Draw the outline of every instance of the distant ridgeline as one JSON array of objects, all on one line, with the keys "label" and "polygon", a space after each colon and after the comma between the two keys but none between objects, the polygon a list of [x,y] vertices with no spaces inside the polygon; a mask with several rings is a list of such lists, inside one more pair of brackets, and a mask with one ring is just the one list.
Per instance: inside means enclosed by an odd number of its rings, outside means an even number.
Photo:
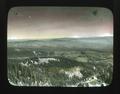
[{"label": "distant ridgeline", "polygon": [[90,38],[64,38],[52,39],[36,40],[8,40],[8,47],[26,47],[30,48],[35,47],[37,48],[42,47],[48,47],[52,49],[52,48],[56,49],[60,48],[58,49],[72,49],[76,50],[74,49],[78,50],[80,49],[84,50],[85,48],[85,50],[89,49],[93,50],[108,51],[113,51],[113,37],[94,37]]}]

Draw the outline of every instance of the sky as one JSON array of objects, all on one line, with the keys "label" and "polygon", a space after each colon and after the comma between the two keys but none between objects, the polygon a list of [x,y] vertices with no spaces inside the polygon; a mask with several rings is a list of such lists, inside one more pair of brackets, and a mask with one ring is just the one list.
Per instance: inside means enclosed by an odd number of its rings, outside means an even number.
[{"label": "sky", "polygon": [[62,38],[68,38],[72,37],[72,38],[91,37],[98,37],[113,36],[113,17],[112,13],[109,9],[105,8],[95,7],[49,7],[45,6],[43,7],[15,7],[10,9],[8,15],[8,22],[7,33],[8,39],[43,39]]}]

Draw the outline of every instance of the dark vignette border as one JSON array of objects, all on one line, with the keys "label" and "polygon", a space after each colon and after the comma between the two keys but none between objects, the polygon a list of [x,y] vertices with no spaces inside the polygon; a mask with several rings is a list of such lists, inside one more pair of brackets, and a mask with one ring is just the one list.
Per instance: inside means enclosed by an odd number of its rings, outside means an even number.
[{"label": "dark vignette border", "polygon": [[[67,93],[67,92],[74,93],[76,92],[81,93],[90,93],[95,94],[97,93],[102,94],[109,93],[113,93],[117,94],[118,92],[119,83],[120,77],[119,78],[120,68],[120,64],[118,58],[120,50],[119,48],[120,48],[118,44],[119,44],[119,30],[120,30],[119,26],[120,16],[118,10],[118,4],[117,0],[116,1],[116,2],[113,0],[0,0],[0,21],[0,54],[1,52],[0,61],[0,87],[11,93],[14,92],[14,93],[18,93],[19,92],[24,93],[24,91],[28,93],[42,93],[40,92],[47,93],[52,93],[52,91],[56,92],[57,93],[62,93],[63,91]],[[85,6],[92,7],[102,7],[107,8],[111,10],[113,14],[114,30],[114,48],[113,46],[114,52],[114,62],[113,79],[112,84],[107,87],[95,87],[91,88],[85,87],[69,88],[45,87],[16,87],[9,84],[7,76],[7,18],[9,9],[13,7],[17,7],[18,6],[82,6],[87,7]]]}]

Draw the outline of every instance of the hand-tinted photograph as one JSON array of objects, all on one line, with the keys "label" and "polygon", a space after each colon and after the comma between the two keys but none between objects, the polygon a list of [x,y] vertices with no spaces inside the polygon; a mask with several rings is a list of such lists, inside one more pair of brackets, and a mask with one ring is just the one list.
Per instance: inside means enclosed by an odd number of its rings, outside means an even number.
[{"label": "hand-tinted photograph", "polygon": [[109,9],[100,7],[56,7],[54,6],[50,7],[45,6],[37,7],[14,7],[10,9],[8,14],[7,35],[7,75],[9,83],[14,86],[27,86],[50,87],[102,87],[110,85],[112,83],[113,73],[113,14]]}]

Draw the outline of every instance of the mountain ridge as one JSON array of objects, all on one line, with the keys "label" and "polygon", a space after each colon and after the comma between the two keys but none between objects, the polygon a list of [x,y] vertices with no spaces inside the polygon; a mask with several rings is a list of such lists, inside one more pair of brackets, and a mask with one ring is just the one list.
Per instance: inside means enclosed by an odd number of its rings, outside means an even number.
[{"label": "mountain ridge", "polygon": [[55,39],[39,40],[23,40],[19,41],[19,40],[14,41],[16,40],[12,41],[8,41],[8,47],[29,47],[27,48],[31,47],[35,48],[33,47],[46,47],[44,46],[48,47],[51,47],[56,48],[54,47],[58,48],[56,47],[60,48],[58,47],[71,48],[77,48],[81,49],[81,48],[85,49],[83,48],[89,49],[102,50],[104,49],[109,50],[113,50],[113,37],[94,37],[90,38],[63,38]]}]

